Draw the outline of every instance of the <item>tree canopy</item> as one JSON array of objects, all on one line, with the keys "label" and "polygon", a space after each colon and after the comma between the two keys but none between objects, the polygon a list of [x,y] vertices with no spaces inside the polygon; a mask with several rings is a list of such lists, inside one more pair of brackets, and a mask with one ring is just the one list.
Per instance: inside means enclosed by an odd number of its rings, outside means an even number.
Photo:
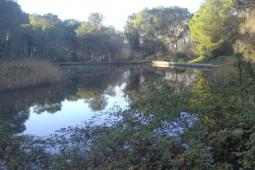
[{"label": "tree canopy", "polygon": [[191,38],[194,42],[196,47],[196,53],[201,56],[205,55],[209,56],[222,54],[227,53],[231,53],[231,47],[233,43],[237,37],[239,24],[238,19],[235,14],[234,5],[232,0],[206,0],[201,7],[198,12],[194,15],[189,23],[189,26],[191,34]]},{"label": "tree canopy", "polygon": [[0,57],[12,58],[23,57],[35,57],[50,60],[54,62],[69,61],[103,61],[122,60],[123,58],[122,51],[124,47],[124,39],[122,33],[117,31],[112,27],[104,26],[102,22],[103,20],[103,15],[99,13],[93,13],[89,16],[87,21],[82,21],[82,22],[72,19],[62,21],[57,15],[49,13],[44,15],[32,14],[25,14],[17,3],[13,1],[0,0]]},{"label": "tree canopy", "polygon": [[[20,26],[25,23],[27,22],[27,17],[25,13],[23,13],[20,7],[17,3],[12,1],[0,0],[0,57],[5,57],[8,55],[12,56],[13,55],[17,55],[14,51],[13,53],[13,48],[19,45],[20,44],[22,44],[22,40],[20,36]],[[18,46],[17,51],[21,50]]]},{"label": "tree canopy", "polygon": [[179,51],[183,52],[185,47],[184,48],[184,44],[187,45],[187,37],[188,39],[187,30],[187,24],[189,19],[191,15],[188,10],[183,8],[177,7],[170,7],[166,8],[164,7],[158,7],[160,8],[146,9],[140,12],[129,17],[125,29],[125,35],[130,44],[133,49],[138,50],[147,50],[149,54],[168,51],[168,52],[175,53]]},{"label": "tree canopy", "polygon": [[185,58],[185,62],[195,55],[207,58],[214,56],[232,55],[234,52],[233,45],[238,41],[241,46],[241,51],[247,59],[255,61],[253,54],[254,38],[254,28],[253,21],[255,16],[254,11],[255,4],[253,0],[205,0],[201,7],[193,16],[187,9],[178,7],[167,7],[147,8],[128,17],[123,33],[117,31],[112,27],[103,25],[103,15],[99,13],[93,13],[88,17],[86,21],[78,21],[73,19],[62,21],[57,15],[49,13],[44,15],[32,14],[27,14],[23,12],[17,2],[8,0],[0,0],[0,57],[12,58],[23,57],[37,57],[49,59],[55,62],[62,61],[105,61],[133,59],[140,60],[158,58],[156,59],[179,60]]}]

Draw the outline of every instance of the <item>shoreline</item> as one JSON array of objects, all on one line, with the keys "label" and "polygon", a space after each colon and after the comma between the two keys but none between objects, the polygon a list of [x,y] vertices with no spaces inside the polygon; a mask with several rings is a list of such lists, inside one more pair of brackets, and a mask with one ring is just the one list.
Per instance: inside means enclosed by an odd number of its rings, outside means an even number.
[{"label": "shoreline", "polygon": [[[20,60],[22,64],[18,63],[11,63],[5,62],[11,66],[7,66],[5,72],[2,77],[3,80],[0,84],[0,92],[12,91],[26,89],[33,87],[38,87],[45,86],[57,83],[61,80],[72,77],[76,73],[72,73],[75,72],[79,73],[79,69],[71,69],[76,67],[103,66],[114,66],[137,65],[149,65],[153,67],[160,68],[171,68],[175,67],[192,68],[211,68],[220,67],[220,65],[206,64],[199,64],[179,63],[160,61],[143,61],[121,62],[107,62],[103,63],[103,62],[98,63],[94,62],[68,62],[56,64],[54,65],[45,61],[39,60],[34,60],[34,59],[30,61],[26,60]],[[24,67],[26,71],[24,73]],[[26,64],[30,62],[30,64]]]}]

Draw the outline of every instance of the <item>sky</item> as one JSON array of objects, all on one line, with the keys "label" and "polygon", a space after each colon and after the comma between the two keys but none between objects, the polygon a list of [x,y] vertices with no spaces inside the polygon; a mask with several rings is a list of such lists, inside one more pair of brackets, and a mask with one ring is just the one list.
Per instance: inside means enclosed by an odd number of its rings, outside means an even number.
[{"label": "sky", "polygon": [[104,24],[114,26],[117,30],[122,30],[129,15],[140,11],[147,7],[150,8],[161,6],[167,7],[172,6],[177,6],[187,8],[192,12],[194,12],[198,10],[203,0],[17,0],[23,11],[31,14],[36,13],[42,15],[48,13],[52,13],[58,15],[60,19],[64,20],[65,19],[75,19],[80,21],[84,21],[88,19],[89,14],[96,12],[103,14],[104,18]]}]

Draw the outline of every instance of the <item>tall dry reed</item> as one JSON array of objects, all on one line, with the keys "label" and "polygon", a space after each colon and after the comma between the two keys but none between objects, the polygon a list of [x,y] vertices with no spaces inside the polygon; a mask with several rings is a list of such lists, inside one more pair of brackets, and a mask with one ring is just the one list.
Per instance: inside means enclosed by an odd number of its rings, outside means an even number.
[{"label": "tall dry reed", "polygon": [[3,61],[5,62],[0,63],[0,90],[16,89],[34,86],[50,84],[58,81],[62,79],[63,78],[63,74],[62,70],[58,67],[46,61],[41,60],[37,59],[28,58],[26,59],[20,59],[8,61]]}]

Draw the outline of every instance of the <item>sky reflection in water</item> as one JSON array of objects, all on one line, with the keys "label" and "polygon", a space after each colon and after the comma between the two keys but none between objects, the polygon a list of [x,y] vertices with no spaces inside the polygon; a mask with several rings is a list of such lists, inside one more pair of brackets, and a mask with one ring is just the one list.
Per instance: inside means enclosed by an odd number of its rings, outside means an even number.
[{"label": "sky reflection in water", "polygon": [[51,134],[60,129],[64,127],[79,125],[87,121],[93,117],[97,112],[106,112],[111,110],[115,106],[120,108],[124,108],[128,106],[127,100],[123,91],[126,85],[124,82],[121,86],[116,86],[114,89],[116,95],[112,96],[105,94],[104,95],[107,99],[107,104],[105,108],[101,111],[94,112],[90,107],[88,101],[87,103],[84,99],[80,99],[76,101],[70,101],[66,100],[61,103],[62,107],[60,111],[58,111],[53,114],[46,111],[38,115],[34,110],[34,106],[30,108],[30,115],[29,119],[25,123],[26,129],[23,134],[42,136],[45,136]]}]

